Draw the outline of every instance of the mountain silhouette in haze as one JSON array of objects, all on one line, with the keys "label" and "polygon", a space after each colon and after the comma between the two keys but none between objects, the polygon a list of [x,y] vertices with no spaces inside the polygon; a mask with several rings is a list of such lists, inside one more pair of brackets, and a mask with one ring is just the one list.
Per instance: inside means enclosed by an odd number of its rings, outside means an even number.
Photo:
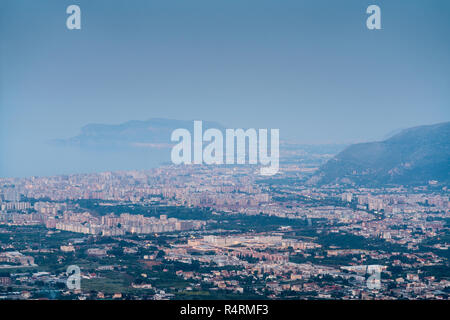
[{"label": "mountain silhouette in haze", "polygon": [[[177,142],[170,141],[172,132],[181,127],[193,133],[194,121],[187,121],[157,118],[146,120],[134,120],[118,124],[89,124],[81,128],[80,133],[74,137],[54,140],[39,149],[41,156],[35,160],[35,168],[39,165],[39,171],[34,169],[32,174],[47,175],[131,170],[148,170],[171,162],[171,149]],[[214,128],[224,130],[222,125],[214,122],[202,121],[203,129]]]},{"label": "mountain silhouette in haze", "polygon": [[[170,140],[172,132],[176,129],[184,128],[193,133],[193,121],[189,121],[155,118],[143,121],[136,120],[125,122],[121,124],[112,125],[108,124],[89,124],[83,127],[80,134],[74,137],[67,139],[59,139],[54,141],[57,145],[72,146],[77,146],[87,148],[114,149],[133,148],[170,148],[175,143]],[[220,130],[224,130],[222,125],[214,122],[203,121],[203,130],[210,128],[216,128]]]},{"label": "mountain silhouette in haze", "polygon": [[358,186],[418,185],[425,184],[432,180],[436,180],[440,183],[448,185],[450,181],[450,122],[416,127],[403,130],[384,141],[354,144],[348,147],[324,164],[309,182],[320,185],[337,183],[344,184],[352,184]]}]

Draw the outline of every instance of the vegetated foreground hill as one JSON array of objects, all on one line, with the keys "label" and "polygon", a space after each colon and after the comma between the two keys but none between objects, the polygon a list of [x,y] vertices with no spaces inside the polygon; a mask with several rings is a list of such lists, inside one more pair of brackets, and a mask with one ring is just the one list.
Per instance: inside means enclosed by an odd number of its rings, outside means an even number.
[{"label": "vegetated foreground hill", "polygon": [[437,180],[439,184],[449,185],[450,179],[450,122],[439,124],[415,127],[404,130],[385,141],[355,144],[348,147],[322,166],[310,182],[321,185],[338,183],[353,184],[363,186],[410,185],[416,185],[425,184],[432,180]]}]

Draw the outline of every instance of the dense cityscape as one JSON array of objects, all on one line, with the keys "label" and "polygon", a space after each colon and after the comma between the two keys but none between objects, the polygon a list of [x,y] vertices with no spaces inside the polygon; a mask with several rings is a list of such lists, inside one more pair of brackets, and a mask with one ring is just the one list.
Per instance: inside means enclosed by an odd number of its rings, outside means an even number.
[{"label": "dense cityscape", "polygon": [[[450,290],[448,248],[450,243],[448,215],[450,211],[448,189],[434,180],[423,186],[366,188],[339,185],[311,186],[307,181],[316,168],[318,155],[313,156],[314,161],[281,165],[280,174],[270,178],[259,176],[257,166],[166,166],[146,171],[111,172],[45,177],[0,179],[1,208],[0,219],[0,298],[7,299],[217,299],[448,299]],[[75,290],[69,290],[67,268],[70,264],[80,267],[81,285]]]},{"label": "dense cityscape", "polygon": [[[386,317],[394,304],[404,316],[426,310],[432,319],[442,315],[436,305],[448,306],[450,295],[450,0],[367,1],[297,0],[208,1],[116,0],[100,1],[0,0],[0,305],[4,314],[42,316],[105,317],[105,311],[125,319],[133,315],[176,320],[221,319],[291,319],[313,315]],[[55,312],[55,305],[62,306],[63,313]]]}]

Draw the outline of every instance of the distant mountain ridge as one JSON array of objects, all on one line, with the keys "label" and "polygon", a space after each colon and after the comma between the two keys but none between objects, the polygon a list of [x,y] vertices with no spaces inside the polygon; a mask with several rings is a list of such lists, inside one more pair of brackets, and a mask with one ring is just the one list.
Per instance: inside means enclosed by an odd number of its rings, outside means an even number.
[{"label": "distant mountain ridge", "polygon": [[[159,118],[153,118],[148,120],[134,120],[115,125],[105,124],[89,124],[83,127],[80,134],[72,138],[55,140],[54,142],[60,145],[100,148],[139,148],[143,147],[156,148],[168,148],[174,144],[170,140],[171,135],[174,130],[180,128],[185,128],[192,132],[193,130],[193,121],[176,120]],[[223,126],[215,122],[203,121],[203,129],[216,128],[223,131]]]},{"label": "distant mountain ridge", "polygon": [[310,182],[318,185],[339,183],[363,186],[378,186],[403,184],[408,185],[426,184],[431,180],[436,180],[441,183],[449,184],[450,180],[450,121],[433,125],[420,126],[406,129],[386,140],[378,142],[362,143],[351,145],[322,166]]}]

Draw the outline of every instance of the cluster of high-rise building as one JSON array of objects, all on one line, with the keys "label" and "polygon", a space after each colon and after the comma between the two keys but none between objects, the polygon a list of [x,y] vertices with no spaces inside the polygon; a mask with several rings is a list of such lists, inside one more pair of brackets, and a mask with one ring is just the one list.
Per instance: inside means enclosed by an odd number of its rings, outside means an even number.
[{"label": "cluster of high-rise building", "polygon": [[[244,292],[275,298],[294,293],[324,298],[337,297],[351,298],[378,297],[446,297],[444,292],[450,283],[437,276],[419,273],[422,267],[448,266],[448,262],[442,254],[450,245],[445,239],[448,233],[449,195],[446,187],[438,191],[434,185],[416,187],[366,188],[342,185],[316,187],[303,183],[292,183],[313,170],[291,164],[282,168],[274,183],[260,177],[254,167],[242,166],[169,166],[147,171],[117,172],[17,179],[0,179],[0,224],[11,226],[26,226],[43,225],[52,230],[68,231],[88,235],[101,235],[132,242],[132,247],[123,248],[123,254],[134,255],[149,247],[149,240],[130,240],[126,236],[172,232],[173,241],[166,245],[152,244],[165,253],[163,257],[156,252],[136,258],[147,265],[156,266],[166,263],[197,264],[225,268],[221,270],[176,271],[176,275],[193,282],[192,290],[203,285],[212,290],[222,290],[240,294]],[[283,221],[283,225],[274,230],[255,234],[246,230],[241,233],[205,228],[210,221],[178,219],[162,214],[158,218],[152,208],[161,206],[175,210],[179,208],[226,218],[244,215],[256,220],[260,216],[275,217],[274,221]],[[342,243],[333,244],[326,240],[340,237],[384,244],[378,249],[367,249],[367,243],[362,247],[342,247]],[[375,285],[386,289],[374,290],[368,288],[365,279],[368,266],[377,265],[384,278]],[[83,248],[89,256],[100,258],[113,256],[110,252],[114,245],[109,245]],[[154,214],[113,213],[117,205],[141,208]],[[59,246],[61,253],[76,253],[81,247],[74,242]],[[174,294],[160,288],[154,297],[170,297]],[[308,229],[306,235],[296,235],[296,226],[301,225]],[[94,203],[101,208],[102,214],[81,204]],[[133,288],[150,288],[155,289],[155,285],[133,283]],[[391,266],[402,268],[406,274],[397,274],[392,271]],[[120,267],[107,265],[98,270],[114,270]]]}]

